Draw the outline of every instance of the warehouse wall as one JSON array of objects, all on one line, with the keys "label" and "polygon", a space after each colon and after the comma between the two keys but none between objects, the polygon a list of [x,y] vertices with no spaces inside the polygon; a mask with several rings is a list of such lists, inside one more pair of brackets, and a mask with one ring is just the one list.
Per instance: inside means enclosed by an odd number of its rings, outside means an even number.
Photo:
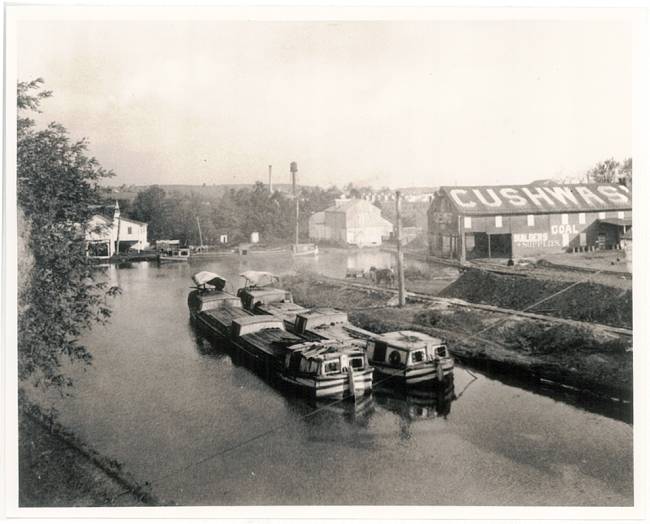
[{"label": "warehouse wall", "polygon": [[[601,241],[608,249],[618,242],[618,227],[599,223],[598,219],[615,218],[631,218],[632,210],[622,211],[579,212],[530,215],[523,215],[459,216],[444,196],[438,196],[433,201],[428,214],[429,232],[429,253],[434,256],[460,258],[459,228],[465,234],[467,258],[487,256],[486,237],[480,233],[492,235],[511,235],[512,257],[538,256],[545,253],[564,252],[577,247],[595,246]],[[498,239],[503,242],[503,236]]]}]

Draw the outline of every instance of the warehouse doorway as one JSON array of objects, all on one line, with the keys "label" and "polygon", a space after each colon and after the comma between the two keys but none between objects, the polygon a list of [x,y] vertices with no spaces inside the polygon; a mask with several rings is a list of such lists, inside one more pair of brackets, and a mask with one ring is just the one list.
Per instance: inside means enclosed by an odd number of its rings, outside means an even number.
[{"label": "warehouse doorway", "polygon": [[496,234],[494,235],[489,235],[491,254],[490,253],[491,258],[505,258],[509,259],[512,258],[512,234]]},{"label": "warehouse doorway", "polygon": [[474,233],[474,247],[468,254],[468,258],[506,258],[510,259],[512,256],[512,234],[500,234]]}]

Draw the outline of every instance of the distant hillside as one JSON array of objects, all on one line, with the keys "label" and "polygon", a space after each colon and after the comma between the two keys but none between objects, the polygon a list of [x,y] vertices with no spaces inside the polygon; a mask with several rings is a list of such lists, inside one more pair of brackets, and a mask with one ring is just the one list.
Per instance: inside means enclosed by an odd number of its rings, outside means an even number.
[{"label": "distant hillside", "polygon": [[[185,195],[194,194],[198,194],[210,197],[219,197],[231,189],[237,190],[254,186],[254,184],[237,184],[209,185],[205,184],[201,185],[177,184],[156,184],[160,187],[168,194]],[[117,200],[133,200],[139,192],[148,189],[152,185],[123,185],[104,188],[107,198],[113,198]],[[293,190],[291,184],[273,184],[273,189],[285,193],[289,193]],[[298,187],[314,187],[312,186],[306,186],[298,185]]]}]

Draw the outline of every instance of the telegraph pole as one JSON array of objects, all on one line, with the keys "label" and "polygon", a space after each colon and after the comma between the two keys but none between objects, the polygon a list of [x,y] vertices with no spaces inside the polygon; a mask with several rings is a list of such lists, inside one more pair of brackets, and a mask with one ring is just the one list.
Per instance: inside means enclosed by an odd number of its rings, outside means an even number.
[{"label": "telegraph pole", "polygon": [[404,264],[401,240],[401,214],[400,203],[401,195],[400,191],[396,191],[396,233],[397,255],[398,288],[398,294],[399,306],[402,307],[405,305],[405,293],[404,270],[403,266]]},{"label": "telegraph pole", "polygon": [[269,193],[273,194],[272,175],[272,165],[268,165],[268,181]]},{"label": "telegraph pole", "polygon": [[292,177],[292,185],[293,195],[295,202],[295,246],[296,251],[299,243],[299,201],[297,193],[296,181],[297,171],[298,173],[297,163],[294,161],[290,163],[290,170]]}]

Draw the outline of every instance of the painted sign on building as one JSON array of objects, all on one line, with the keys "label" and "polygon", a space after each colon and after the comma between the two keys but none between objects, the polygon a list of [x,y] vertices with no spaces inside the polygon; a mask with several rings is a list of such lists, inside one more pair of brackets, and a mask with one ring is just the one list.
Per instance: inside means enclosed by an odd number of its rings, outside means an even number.
[{"label": "painted sign on building", "polygon": [[440,188],[457,207],[460,213],[480,215],[482,214],[559,212],[568,210],[629,209],[631,205],[631,195],[627,187],[611,184],[585,184],[579,185],[530,186],[459,187],[446,187]]}]

